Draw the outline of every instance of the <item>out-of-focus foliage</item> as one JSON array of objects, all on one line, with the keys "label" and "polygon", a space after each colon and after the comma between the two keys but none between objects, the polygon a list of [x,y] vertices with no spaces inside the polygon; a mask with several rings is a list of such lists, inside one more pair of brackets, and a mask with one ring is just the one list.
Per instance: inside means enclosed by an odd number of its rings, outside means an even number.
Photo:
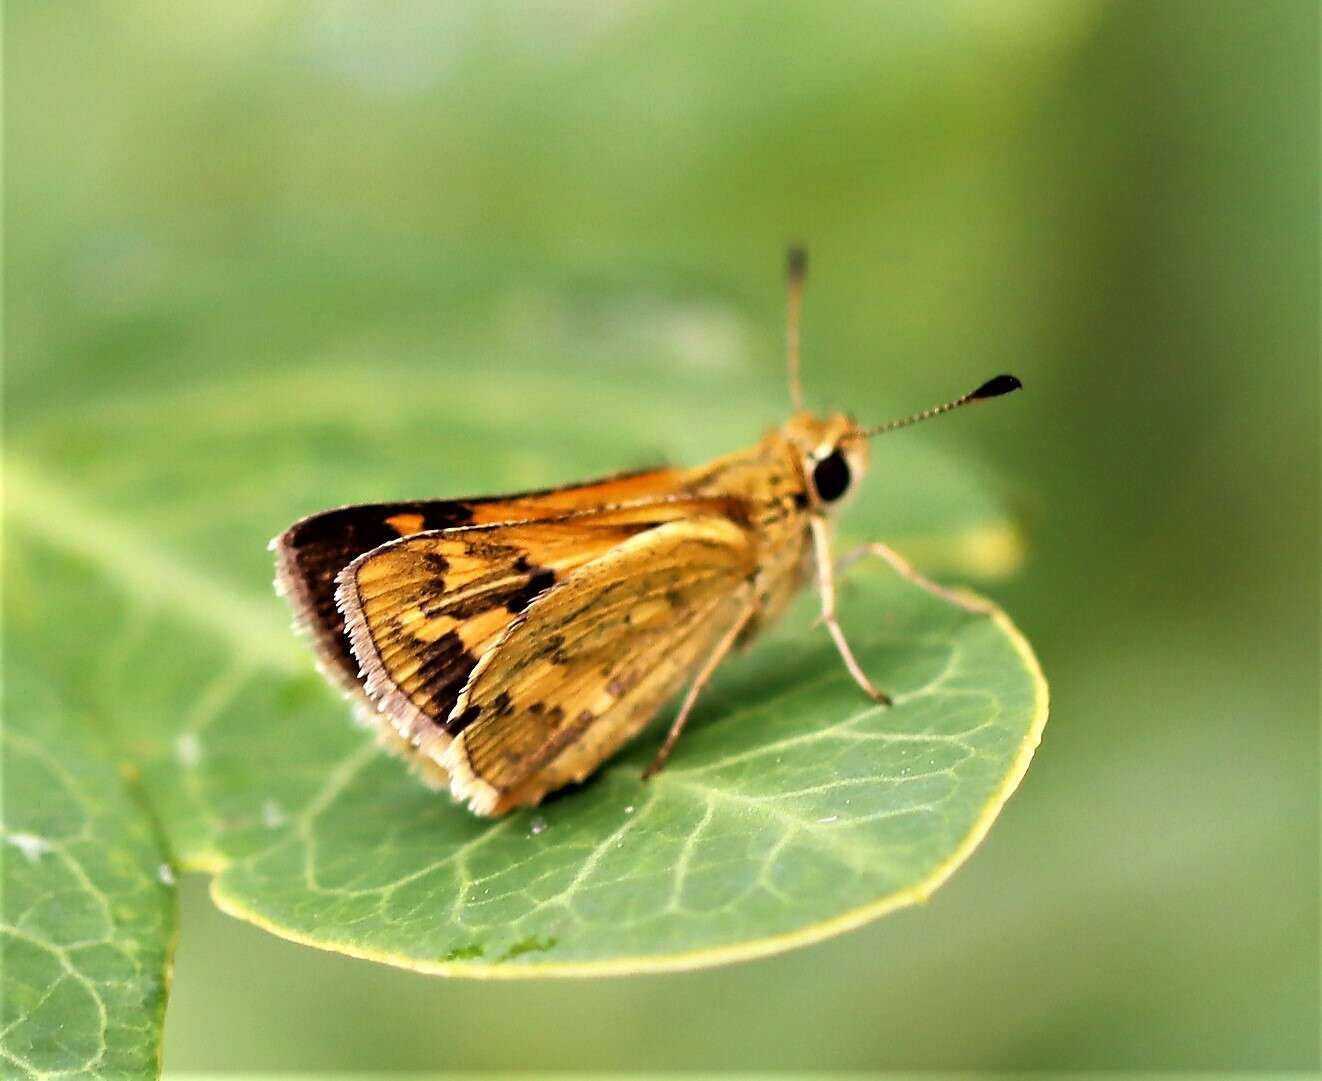
[{"label": "out-of-focus foliage", "polygon": [[[1308,2],[753,4],[578,3],[377,5],[252,3],[6,6],[6,408],[9,427],[42,439],[38,417],[60,417],[61,491],[79,490],[102,449],[93,415],[168,427],[170,401],[153,393],[197,381],[197,400],[249,455],[254,386],[301,418],[308,477],[281,482],[347,499],[398,495],[401,473],[375,481],[316,476],[324,448],[394,439],[412,474],[428,452],[427,426],[389,427],[395,374],[426,364],[443,338],[497,389],[506,359],[522,368],[583,338],[583,365],[507,398],[512,438],[493,474],[541,479],[622,465],[595,434],[547,462],[565,427],[597,425],[593,380],[638,381],[640,417],[672,381],[723,379],[722,399],[763,395],[780,380],[780,248],[792,236],[813,246],[805,341],[809,397],[878,418],[925,404],[1005,368],[1025,379],[1021,398],[880,442],[857,526],[905,533],[906,440],[1009,477],[1034,545],[1024,574],[997,592],[1037,645],[1053,678],[1055,720],[1032,775],[985,849],[932,904],[807,951],[698,975],[540,987],[441,982],[298,949],[219,916],[191,882],[166,1037],[171,1067],[607,1066],[1316,1068],[1318,999],[1316,13]],[[172,435],[180,461],[155,464],[156,528],[168,541],[190,536],[190,510],[219,496],[190,490],[188,410]],[[655,452],[689,459],[752,434],[712,430],[719,399],[683,418],[610,420],[622,433],[657,432]],[[309,369],[352,378],[371,432],[309,420],[341,391],[305,389]],[[211,564],[237,575],[251,558],[235,534],[193,535]],[[120,535],[70,521],[72,561],[119,552]],[[266,601],[211,596],[218,620],[267,625]],[[279,499],[258,475],[218,495],[269,515]],[[508,294],[494,336],[472,298]],[[253,647],[300,664],[297,644],[280,637]],[[438,479],[476,473],[472,462],[442,462]],[[94,483],[131,492],[129,469]],[[110,646],[134,648],[129,624]]]}]

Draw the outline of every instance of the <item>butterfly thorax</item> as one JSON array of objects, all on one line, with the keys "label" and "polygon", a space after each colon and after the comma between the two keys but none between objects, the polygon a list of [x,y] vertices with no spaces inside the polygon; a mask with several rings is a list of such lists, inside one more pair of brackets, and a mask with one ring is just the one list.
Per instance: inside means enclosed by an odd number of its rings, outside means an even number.
[{"label": "butterfly thorax", "polygon": [[857,429],[852,419],[840,414],[822,418],[798,412],[783,427],[770,431],[759,443],[687,472],[682,486],[695,494],[730,498],[742,505],[745,522],[757,548],[756,571],[751,581],[759,613],[744,636],[746,641],[778,616],[811,572],[810,515],[831,515],[839,500],[821,500],[812,480],[820,464],[835,455],[841,459],[847,480],[857,480],[867,467],[866,443],[853,437]]}]

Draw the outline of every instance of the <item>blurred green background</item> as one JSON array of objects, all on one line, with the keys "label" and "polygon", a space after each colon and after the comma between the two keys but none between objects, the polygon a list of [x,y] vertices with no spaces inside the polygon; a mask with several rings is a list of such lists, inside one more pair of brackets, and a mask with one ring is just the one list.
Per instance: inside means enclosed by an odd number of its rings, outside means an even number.
[{"label": "blurred green background", "polygon": [[[169,1069],[270,1068],[1317,1068],[1319,1064],[1318,12],[1314,2],[684,3],[173,3],[7,3],[5,13],[7,414],[130,396],[163,380],[246,373],[272,384],[330,356],[421,354],[474,290],[510,296],[516,322],[547,286],[596,299],[617,343],[664,344],[675,373],[728,363],[748,387],[780,387],[781,251],[791,237],[812,246],[805,345],[808,395],[874,419],[922,406],[1008,369],[1028,387],[1011,403],[911,433],[1002,477],[1030,533],[1030,558],[1019,577],[992,588],[1037,646],[1053,688],[1053,717],[1035,765],[982,851],[932,902],[821,945],[757,963],[680,976],[518,984],[451,983],[302,949],[217,913],[199,876],[187,879],[165,1054]],[[510,394],[520,453],[539,452],[537,402]],[[401,433],[401,454],[426,453],[426,433]],[[542,321],[519,332],[533,351]],[[462,403],[437,402],[438,424]]]}]

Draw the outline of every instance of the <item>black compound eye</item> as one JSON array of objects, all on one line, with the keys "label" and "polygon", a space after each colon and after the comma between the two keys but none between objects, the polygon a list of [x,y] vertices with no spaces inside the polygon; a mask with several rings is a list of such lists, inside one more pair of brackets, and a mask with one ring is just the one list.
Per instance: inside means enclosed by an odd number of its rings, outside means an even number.
[{"label": "black compound eye", "polygon": [[851,482],[851,474],[849,465],[840,449],[836,448],[827,456],[817,462],[813,469],[812,479],[818,498],[823,502],[832,502],[840,498],[848,489]]}]

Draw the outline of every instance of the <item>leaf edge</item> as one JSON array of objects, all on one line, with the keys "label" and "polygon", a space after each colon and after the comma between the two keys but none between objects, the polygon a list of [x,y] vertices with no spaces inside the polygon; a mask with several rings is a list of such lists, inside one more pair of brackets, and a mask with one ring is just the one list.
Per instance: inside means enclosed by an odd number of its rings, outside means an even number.
[{"label": "leaf edge", "polygon": [[563,962],[549,961],[504,965],[458,960],[426,961],[395,953],[321,939],[283,926],[249,908],[225,889],[223,869],[213,877],[208,890],[212,901],[222,912],[285,940],[324,951],[428,975],[475,980],[524,980],[544,978],[592,978],[696,971],[776,955],[846,933],[900,909],[926,901],[972,856],[1027,773],[1049,718],[1050,698],[1047,681],[1031,644],[1002,608],[990,602],[989,615],[1021,658],[1033,684],[1033,716],[1009,771],[951,855],[919,882],[831,918],[784,933],[755,938],[732,945],[692,950],[666,955],[638,955],[602,961]]}]

